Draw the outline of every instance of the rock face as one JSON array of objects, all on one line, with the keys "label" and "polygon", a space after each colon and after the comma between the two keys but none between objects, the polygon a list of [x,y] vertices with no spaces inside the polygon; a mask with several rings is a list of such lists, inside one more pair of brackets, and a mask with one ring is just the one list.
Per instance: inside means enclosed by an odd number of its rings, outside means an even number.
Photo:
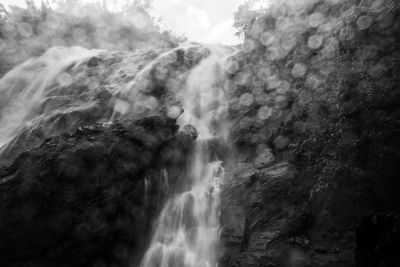
[{"label": "rock face", "polygon": [[151,117],[133,121],[116,122],[109,125],[98,124],[79,128],[74,132],[47,139],[41,146],[28,152],[22,153],[11,165],[0,168],[0,236],[0,266],[137,266],[148,241],[152,223],[157,215],[168,192],[167,188],[183,173],[193,136],[183,132],[178,134],[174,120],[157,117]]},{"label": "rock face", "polygon": [[[307,222],[303,221],[301,203],[303,191],[299,184],[297,172],[293,166],[286,162],[277,162],[273,157],[270,150],[265,150],[262,157],[267,160],[260,164],[260,159],[254,159],[250,161],[255,163],[241,162],[227,167],[228,170],[222,196],[222,223],[223,227],[222,238],[225,250],[223,253],[222,266],[291,266],[290,257],[297,257],[298,264],[308,262],[306,254],[302,252],[303,248],[293,249],[291,243],[297,241],[288,237],[294,232],[300,230]],[[307,246],[310,241],[298,239],[299,245]]]},{"label": "rock face", "polygon": [[14,159],[21,152],[41,144],[46,137],[74,131],[81,126],[90,125],[97,122],[106,122],[122,119],[136,119],[154,115],[168,116],[175,119],[183,112],[177,100],[176,95],[182,88],[188,73],[198,62],[209,54],[208,49],[200,45],[193,44],[184,46],[171,50],[141,50],[133,52],[114,52],[91,50],[78,47],[53,47],[40,57],[26,62],[18,66],[4,76],[0,81],[0,91],[2,95],[0,102],[0,152],[2,161]]},{"label": "rock face", "polygon": [[[222,237],[226,250],[223,254],[222,266],[400,266],[400,257],[394,252],[400,243],[399,200],[400,155],[399,108],[399,61],[393,59],[399,55],[399,5],[391,1],[314,1],[272,1],[269,9],[250,22],[245,30],[245,43],[242,50],[231,57],[228,70],[231,98],[229,111],[232,122],[231,137],[236,146],[238,157],[225,167],[231,171],[223,192],[222,212],[223,232]],[[259,162],[265,162],[266,166],[255,166]]]},{"label": "rock face", "polygon": [[[314,177],[324,177],[328,174],[318,176],[315,172],[316,165],[302,166],[297,162],[290,164],[274,156],[269,148],[254,157],[233,160],[225,166],[227,170],[222,193],[221,213],[222,232],[221,237],[222,243],[221,266],[372,266],[378,266],[383,263],[387,266],[397,266],[400,260],[396,251],[400,244],[400,218],[392,203],[385,204],[384,199],[390,197],[382,195],[389,190],[385,187],[371,188],[375,175],[354,178],[346,184],[336,176],[336,185],[327,184],[323,187],[318,186]],[[382,172],[381,179],[385,182],[390,181],[390,173]],[[391,166],[392,171],[397,167]]]}]

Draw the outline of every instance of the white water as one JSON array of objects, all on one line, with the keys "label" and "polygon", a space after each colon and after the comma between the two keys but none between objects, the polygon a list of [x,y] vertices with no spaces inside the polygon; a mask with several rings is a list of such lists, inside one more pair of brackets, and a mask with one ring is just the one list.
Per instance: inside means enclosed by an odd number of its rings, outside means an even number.
[{"label": "white water", "polygon": [[158,220],[152,242],[141,263],[141,267],[213,267],[218,266],[218,252],[220,229],[219,217],[220,213],[220,185],[224,176],[224,172],[221,161],[212,161],[206,142],[211,138],[224,138],[225,132],[217,129],[213,126],[227,104],[221,77],[221,70],[225,55],[228,51],[222,48],[212,48],[212,55],[202,61],[189,75],[186,85],[179,97],[185,111],[178,121],[181,127],[187,124],[193,125],[199,132],[199,137],[196,144],[196,148],[188,176],[190,187],[187,191],[168,200],[163,209]]},{"label": "white water", "polygon": [[[95,50],[89,50],[79,47],[73,47],[69,48],[63,47],[53,47],[39,58],[30,60],[16,67],[4,76],[0,81],[0,153],[18,134],[25,126],[35,123],[35,119],[37,120],[48,114],[42,114],[37,111],[38,107],[53,93],[51,89],[57,89],[57,83],[62,87],[63,85],[62,74],[66,69],[77,66],[91,57],[95,56],[100,52]],[[65,79],[64,83],[73,82]]]}]

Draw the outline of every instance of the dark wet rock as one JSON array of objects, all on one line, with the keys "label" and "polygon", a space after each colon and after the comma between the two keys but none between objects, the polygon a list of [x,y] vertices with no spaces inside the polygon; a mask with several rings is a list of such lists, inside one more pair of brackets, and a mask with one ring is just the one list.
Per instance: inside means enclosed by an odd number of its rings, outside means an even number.
[{"label": "dark wet rock", "polygon": [[197,139],[199,132],[198,134],[198,130],[191,125],[186,125],[182,128],[182,132],[186,135],[193,139]]},{"label": "dark wet rock", "polygon": [[[108,125],[97,124],[79,128],[74,132],[46,139],[42,145],[18,156],[12,165],[0,167],[0,237],[0,266],[96,266],[98,262],[115,266],[136,266],[149,240],[152,223],[161,208],[168,193],[168,180],[172,184],[185,169],[188,150],[194,137],[183,133],[177,134],[177,126],[167,119],[160,117],[149,117],[134,121],[115,122]],[[174,151],[172,160],[170,155],[165,155],[166,151]]]},{"label": "dark wet rock", "polygon": [[[393,253],[397,246],[397,225],[386,232],[372,219],[362,220],[369,214],[399,214],[400,140],[398,103],[400,98],[399,61],[392,61],[400,53],[398,48],[400,24],[389,20],[400,16],[399,6],[391,0],[378,1],[310,1],[310,5],[305,4],[296,14],[290,12],[291,5],[276,6],[252,21],[245,30],[248,47],[233,55],[230,60],[237,68],[227,70],[231,95],[228,117],[232,120],[231,138],[238,151],[237,159],[227,165],[227,181],[222,190],[222,220],[227,229],[223,231],[222,240],[226,245],[222,266],[341,266],[397,266],[398,257]],[[321,15],[325,25],[310,28],[308,17],[315,13]],[[293,47],[282,48],[287,36],[294,36]],[[267,230],[274,237],[271,242],[262,237]],[[319,33],[323,35],[323,45],[316,41]],[[273,157],[262,151],[270,146]],[[242,227],[229,226],[231,220]],[[276,40],[268,45],[268,36]],[[269,164],[256,164],[261,159]],[[262,30],[259,35],[256,31],[259,25]],[[385,245],[379,243],[386,237]],[[390,239],[388,232],[394,233]],[[389,22],[384,22],[387,15]]]},{"label": "dark wet rock", "polygon": [[271,149],[266,148],[264,151],[262,151],[259,155],[258,154],[254,160],[254,164],[259,168],[261,167],[265,167],[271,165],[275,162],[275,157]]},{"label": "dark wet rock", "polygon": [[288,249],[292,246],[286,241],[280,241],[290,229],[289,225],[296,212],[297,201],[302,191],[297,188],[296,172],[291,164],[285,163],[271,164],[270,159],[274,157],[268,149],[260,157],[268,159],[266,166],[262,164],[240,163],[233,166],[226,166],[227,171],[225,180],[222,190],[222,225],[223,229],[222,236],[224,251],[222,266],[270,266],[274,266],[284,247]]},{"label": "dark wet rock", "polygon": [[372,214],[362,218],[361,222],[356,229],[356,241],[357,245],[355,249],[356,266],[378,266],[383,264],[386,266],[396,266],[400,264],[400,257],[396,248],[400,248],[400,224],[399,217],[393,214]]}]

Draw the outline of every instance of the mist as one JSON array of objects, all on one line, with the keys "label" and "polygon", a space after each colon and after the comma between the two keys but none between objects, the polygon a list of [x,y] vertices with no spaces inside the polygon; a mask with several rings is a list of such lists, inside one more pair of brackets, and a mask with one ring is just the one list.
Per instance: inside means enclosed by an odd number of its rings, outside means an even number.
[{"label": "mist", "polygon": [[[305,0],[222,2],[174,1],[104,1],[103,2],[58,1],[38,3],[29,1],[24,6],[0,5],[0,204],[0,266],[71,267],[244,267],[267,266],[297,267],[316,266],[396,267],[400,265],[397,249],[400,245],[400,201],[399,70],[400,4],[391,0]],[[154,16],[157,7],[165,11],[175,28],[161,17]],[[209,44],[208,40],[239,40],[240,44]],[[226,13],[234,6],[238,8],[228,19]]]}]

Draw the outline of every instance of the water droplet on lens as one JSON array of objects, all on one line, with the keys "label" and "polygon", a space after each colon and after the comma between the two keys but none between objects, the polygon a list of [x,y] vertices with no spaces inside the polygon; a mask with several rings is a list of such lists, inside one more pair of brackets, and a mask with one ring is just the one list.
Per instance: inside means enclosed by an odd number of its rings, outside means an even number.
[{"label": "water droplet on lens", "polygon": [[304,91],[299,94],[299,103],[300,105],[304,105],[310,103],[312,100],[312,95],[308,92]]},{"label": "water droplet on lens", "polygon": [[282,109],[286,108],[288,104],[288,100],[286,96],[280,95],[278,96],[277,96],[275,100],[275,104],[276,108],[281,109]]},{"label": "water droplet on lens", "polygon": [[282,39],[281,43],[281,47],[285,50],[289,51],[288,52],[293,49],[293,48],[296,44],[297,41],[295,37],[291,36],[293,37],[289,37]]},{"label": "water droplet on lens", "polygon": [[381,64],[373,64],[368,70],[368,74],[372,77],[376,79],[382,77],[386,70],[385,66]]},{"label": "water droplet on lens", "polygon": [[76,41],[81,42],[85,40],[86,38],[86,31],[80,28],[77,28],[73,30],[73,39]]},{"label": "water droplet on lens", "polygon": [[144,104],[145,107],[151,110],[155,110],[158,106],[158,100],[154,97],[149,97],[145,99]]},{"label": "water droplet on lens", "polygon": [[167,116],[172,119],[176,119],[181,115],[182,111],[180,107],[176,106],[172,106],[167,109]]},{"label": "water droplet on lens", "polygon": [[282,81],[279,88],[277,89],[277,93],[279,94],[283,94],[287,93],[290,89],[290,83],[286,81]]},{"label": "water droplet on lens", "polygon": [[26,37],[30,37],[33,33],[33,29],[31,25],[27,23],[24,22],[19,25],[18,26],[18,31],[21,36]]},{"label": "water droplet on lens", "polygon": [[249,53],[253,51],[255,48],[255,46],[254,41],[250,40],[245,40],[243,44],[243,50],[245,53]]},{"label": "water droplet on lens", "polygon": [[135,105],[133,107],[133,112],[136,114],[144,114],[142,113],[146,112],[146,108],[143,103],[135,103]]},{"label": "water droplet on lens", "polygon": [[357,21],[357,25],[360,30],[365,30],[367,29],[372,25],[373,21],[372,17],[366,15],[364,16],[359,17]]},{"label": "water droplet on lens", "polygon": [[260,69],[257,74],[258,78],[263,81],[266,81],[271,74],[271,69],[267,67],[264,67],[260,68]]},{"label": "water droplet on lens", "polygon": [[264,106],[260,108],[258,112],[258,116],[261,120],[265,120],[271,117],[272,113],[272,108],[271,108],[267,106]]},{"label": "water droplet on lens", "polygon": [[382,28],[386,28],[393,24],[394,18],[395,17],[391,14],[388,14],[384,13],[385,14],[380,14],[378,18],[379,24],[379,26]]},{"label": "water droplet on lens", "polygon": [[276,22],[276,26],[279,30],[283,31],[285,30],[292,24],[290,18],[288,17],[281,16],[283,17],[279,17]]},{"label": "water droplet on lens", "polygon": [[67,73],[63,72],[65,73],[60,74],[57,79],[57,81],[61,87],[67,87],[71,85],[73,81],[72,77]]},{"label": "water droplet on lens", "polygon": [[308,20],[309,26],[315,28],[319,26],[323,23],[324,19],[324,17],[321,13],[317,12],[310,16]]},{"label": "water droplet on lens", "polygon": [[252,118],[248,117],[243,117],[245,118],[241,119],[239,123],[240,123],[240,127],[243,129],[249,129],[252,125],[254,122],[254,120]]},{"label": "water droplet on lens", "polygon": [[279,150],[283,149],[288,146],[289,142],[290,144],[290,139],[284,136],[279,136],[275,138],[274,142],[275,148]]},{"label": "water droplet on lens", "polygon": [[322,79],[316,75],[315,74],[311,74],[307,77],[306,81],[306,85],[311,88],[314,89],[318,88],[322,83]]},{"label": "water droplet on lens", "polygon": [[268,78],[267,82],[268,86],[268,90],[273,90],[277,88],[281,85],[281,80],[276,76],[272,76]]},{"label": "water droplet on lens", "polygon": [[293,124],[293,128],[294,132],[300,134],[304,132],[306,128],[304,123],[302,121],[298,121]]},{"label": "water droplet on lens", "polygon": [[258,95],[255,98],[255,102],[259,105],[265,105],[269,104],[270,100],[271,97],[267,94],[266,93],[262,93]]},{"label": "water droplet on lens", "polygon": [[317,49],[322,46],[323,42],[323,37],[320,35],[314,35],[310,37],[308,41],[308,46],[312,49]]},{"label": "water droplet on lens", "polygon": [[296,63],[293,67],[291,73],[295,78],[299,78],[304,76],[305,75],[307,71],[307,67],[304,64],[300,63]]},{"label": "water droplet on lens", "polygon": [[114,110],[119,113],[123,115],[127,114],[129,112],[130,108],[130,104],[125,101],[121,100],[122,99],[117,99],[114,106]]},{"label": "water droplet on lens", "polygon": [[332,37],[331,37],[329,38],[328,38],[322,51],[323,55],[324,56],[328,58],[334,56],[334,55],[338,48],[339,44],[339,43],[336,38]]},{"label": "water droplet on lens", "polygon": [[358,58],[364,60],[373,58],[377,56],[378,52],[378,48],[372,45],[368,45],[361,49],[357,50],[356,55],[357,53]]},{"label": "water droplet on lens", "polygon": [[254,98],[252,94],[246,93],[244,94],[240,97],[240,104],[243,106],[251,106],[249,105],[253,104]]},{"label": "water droplet on lens", "polygon": [[258,38],[262,32],[263,30],[263,29],[262,25],[261,25],[257,23],[253,24],[250,30],[250,35],[254,38]]},{"label": "water droplet on lens", "polygon": [[260,39],[261,44],[265,45],[263,46],[268,46],[272,44],[275,40],[275,38],[272,33],[268,32],[263,32],[265,33],[261,34]]},{"label": "water droplet on lens", "polygon": [[230,74],[234,74],[238,72],[240,68],[239,63],[236,61],[229,61],[226,65],[226,71]]}]

